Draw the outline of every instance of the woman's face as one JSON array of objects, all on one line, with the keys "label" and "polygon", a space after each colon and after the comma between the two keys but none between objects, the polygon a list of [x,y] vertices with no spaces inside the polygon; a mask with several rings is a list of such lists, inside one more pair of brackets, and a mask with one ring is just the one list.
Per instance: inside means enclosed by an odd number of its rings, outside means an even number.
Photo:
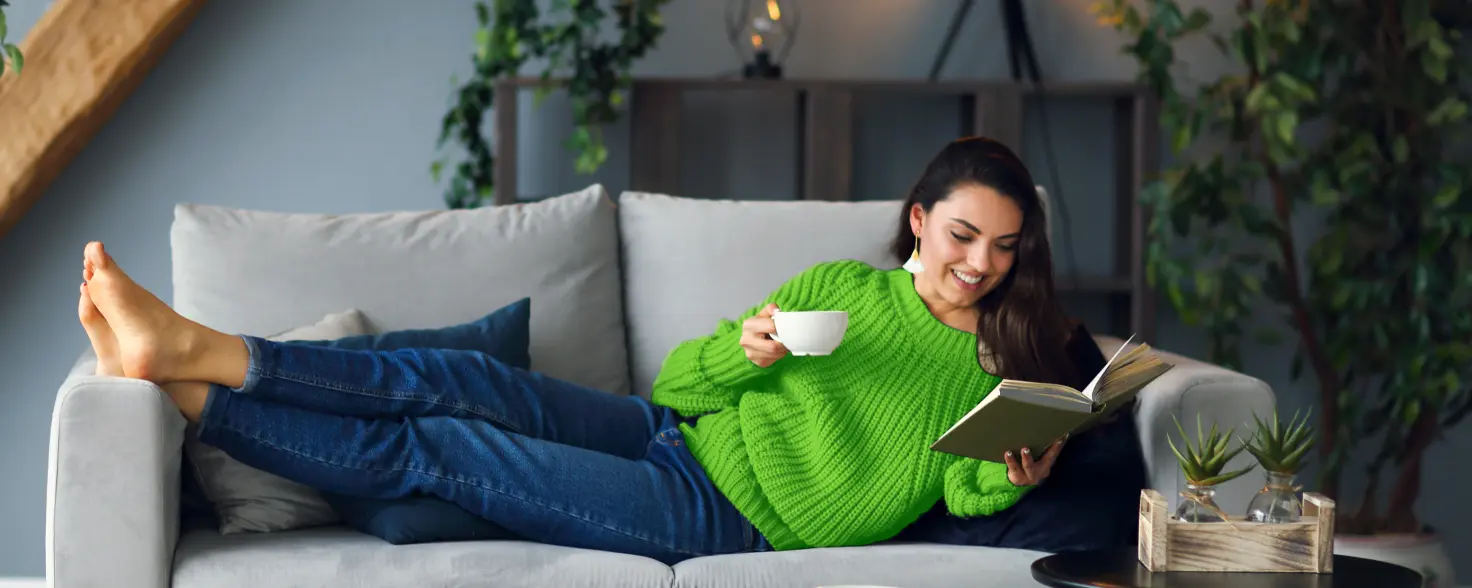
[{"label": "woman's face", "polygon": [[925,270],[916,276],[917,291],[934,307],[938,302],[954,308],[971,307],[1001,282],[1014,265],[1023,219],[1022,211],[1013,201],[991,188],[977,185],[967,185],[956,189],[926,212],[918,205],[912,207],[910,217],[911,227],[920,238],[920,257]]}]

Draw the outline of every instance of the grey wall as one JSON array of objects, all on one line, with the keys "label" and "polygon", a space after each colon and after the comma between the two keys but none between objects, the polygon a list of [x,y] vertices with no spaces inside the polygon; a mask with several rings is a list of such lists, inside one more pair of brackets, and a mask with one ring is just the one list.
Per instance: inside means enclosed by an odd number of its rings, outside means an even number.
[{"label": "grey wall", "polygon": [[[43,575],[43,512],[49,421],[56,388],[86,341],[74,314],[80,250],[87,240],[102,239],[138,281],[167,300],[171,297],[168,231],[173,204],[188,201],[265,209],[338,213],[443,207],[426,171],[453,74],[465,72],[473,28],[470,0],[409,3],[384,0],[226,0],[207,3],[195,23],[20,226],[0,243],[0,473],[0,577]],[[951,14],[951,2],[918,3],[911,0],[807,0],[803,28],[787,69],[793,77],[916,78],[925,76]],[[693,95],[684,107],[704,125],[690,129],[685,191],[696,196],[776,200],[794,196],[792,117],[786,103],[739,95]],[[1111,236],[1106,217],[1111,139],[1105,110],[1096,103],[1058,100],[1048,110],[1081,273],[1108,273]],[[862,101],[855,185],[862,198],[896,198],[955,127],[947,102]],[[1117,51],[1121,39],[1095,24],[1086,0],[1028,2],[1044,74],[1065,80],[1131,80],[1134,65]],[[566,102],[554,97],[536,110],[527,95],[522,103],[522,189],[529,196],[556,194],[602,181],[614,194],[628,185],[627,125],[609,131],[610,163],[594,177],[576,176],[561,143],[568,130]],[[667,8],[668,30],[658,49],[637,66],[638,75],[709,76],[737,67],[720,19],[724,0],[678,0]],[[1472,555],[1472,511],[1456,502],[1454,492],[1467,478],[1444,466],[1468,435],[1461,431],[1430,452],[1421,514],[1447,534],[1454,555]],[[1003,78],[1007,70],[1001,27],[991,3],[981,2],[962,31],[945,77]],[[1312,402],[1312,386],[1288,384],[1285,348],[1252,352],[1248,371],[1271,382],[1289,408]],[[1188,354],[1204,353],[1203,341],[1166,311],[1158,344]],[[1025,154],[1040,179],[1056,186],[1041,158],[1042,130],[1035,115],[1028,120]],[[13,39],[24,35],[49,3],[23,0],[9,11]],[[1188,49],[1193,71],[1207,76],[1223,62],[1206,46]],[[1070,302],[1085,317],[1099,316],[1100,305],[1081,298]]]}]

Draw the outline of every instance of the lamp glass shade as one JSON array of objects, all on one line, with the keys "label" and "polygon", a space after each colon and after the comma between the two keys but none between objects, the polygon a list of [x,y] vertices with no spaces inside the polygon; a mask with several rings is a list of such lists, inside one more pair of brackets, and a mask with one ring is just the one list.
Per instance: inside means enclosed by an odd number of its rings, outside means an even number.
[{"label": "lamp glass shade", "polygon": [[797,0],[728,0],[726,18],[729,39],[746,67],[746,76],[751,77],[780,77],[780,68],[795,40],[800,19]]}]

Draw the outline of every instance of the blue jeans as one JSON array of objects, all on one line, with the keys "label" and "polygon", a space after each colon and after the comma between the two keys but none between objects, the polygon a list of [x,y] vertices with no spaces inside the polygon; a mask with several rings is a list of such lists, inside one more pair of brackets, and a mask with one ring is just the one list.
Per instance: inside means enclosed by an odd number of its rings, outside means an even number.
[{"label": "blue jeans", "polygon": [[200,439],[246,464],[326,492],[380,500],[422,494],[438,496],[532,541],[640,555],[671,563],[696,556],[768,550],[771,546],[715,487],[683,442],[679,414],[635,396],[616,396],[509,366],[481,352],[439,349],[347,350],[278,342],[243,335],[251,355],[244,385],[237,390],[213,384],[199,424]]}]

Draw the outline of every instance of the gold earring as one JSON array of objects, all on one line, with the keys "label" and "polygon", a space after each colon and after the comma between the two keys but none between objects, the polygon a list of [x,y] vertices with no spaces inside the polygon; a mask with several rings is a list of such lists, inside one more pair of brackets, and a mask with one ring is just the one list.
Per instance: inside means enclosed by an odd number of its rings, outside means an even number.
[{"label": "gold earring", "polygon": [[902,267],[911,273],[921,273],[924,269],[923,264],[921,263],[919,254],[920,240],[917,234],[915,242],[915,245],[910,258]]}]

